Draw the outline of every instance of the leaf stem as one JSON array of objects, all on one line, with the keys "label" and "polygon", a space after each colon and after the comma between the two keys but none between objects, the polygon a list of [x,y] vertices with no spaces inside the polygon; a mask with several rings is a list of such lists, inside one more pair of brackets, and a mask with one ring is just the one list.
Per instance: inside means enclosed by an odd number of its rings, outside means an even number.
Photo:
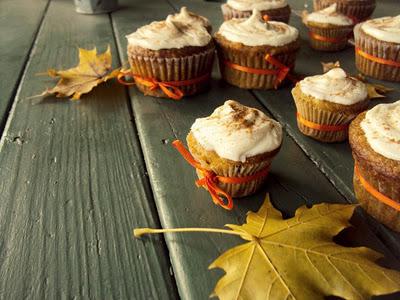
[{"label": "leaf stem", "polygon": [[210,228],[180,228],[162,229],[142,228],[138,228],[133,230],[133,235],[137,238],[138,238],[145,234],[169,233],[174,232],[199,232],[220,233],[233,235],[244,236],[247,234],[243,232],[238,232],[231,230],[224,229]]}]

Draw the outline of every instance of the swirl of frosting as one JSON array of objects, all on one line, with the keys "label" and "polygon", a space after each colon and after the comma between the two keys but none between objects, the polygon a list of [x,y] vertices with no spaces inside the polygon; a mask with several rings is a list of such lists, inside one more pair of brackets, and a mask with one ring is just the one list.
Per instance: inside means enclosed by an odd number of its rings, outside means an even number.
[{"label": "swirl of frosting", "polygon": [[234,42],[238,42],[248,46],[260,46],[264,45],[275,46],[282,46],[296,40],[299,34],[297,29],[291,26],[281,22],[271,21],[266,22],[262,19],[260,11],[254,9],[250,18],[246,19],[238,19],[234,18],[223,23],[217,32],[230,41]]},{"label": "swirl of frosting", "polygon": [[261,11],[266,10],[281,8],[287,6],[287,1],[285,0],[228,0],[227,3],[231,8],[241,11],[252,11],[253,9],[257,9]]},{"label": "swirl of frosting", "polygon": [[280,124],[267,116],[262,112],[256,109],[244,106],[234,100],[229,100],[219,107],[208,117],[196,119],[191,128],[191,132],[199,143],[208,151],[215,151],[220,157],[235,161],[245,162],[247,158],[275,150],[282,144],[282,128]]},{"label": "swirl of frosting", "polygon": [[319,100],[323,100],[344,105],[351,105],[367,99],[368,95],[366,85],[362,82],[352,77],[348,76],[342,68],[335,68],[324,74],[307,77],[299,82],[302,93],[313,97]]},{"label": "swirl of frosting", "polygon": [[306,22],[313,22],[326,24],[341,25],[345,26],[348,25],[352,25],[353,23],[352,19],[343,14],[337,12],[337,4],[335,3],[324,9],[310,13],[305,18]]},{"label": "swirl of frosting", "polygon": [[187,24],[197,25],[205,27],[207,27],[211,26],[209,20],[202,16],[198,15],[195,14],[189,11],[188,11],[186,7],[181,7],[180,12],[171,16],[171,21],[175,22],[179,22]]},{"label": "swirl of frosting", "polygon": [[133,33],[127,36],[128,42],[130,45],[139,46],[143,48],[154,50],[178,48],[182,48],[188,46],[204,46],[208,44],[212,37],[207,31],[205,27],[196,25],[173,21],[171,15],[164,21],[159,21],[153,22],[138,29]]},{"label": "swirl of frosting", "polygon": [[390,104],[381,104],[377,105],[366,113],[365,119],[360,124],[366,136],[368,143],[374,151],[390,159],[400,161],[400,100]]},{"label": "swirl of frosting", "polygon": [[367,34],[379,40],[395,43],[400,43],[400,15],[393,17],[385,17],[374,19],[369,20],[361,24],[361,29]]}]

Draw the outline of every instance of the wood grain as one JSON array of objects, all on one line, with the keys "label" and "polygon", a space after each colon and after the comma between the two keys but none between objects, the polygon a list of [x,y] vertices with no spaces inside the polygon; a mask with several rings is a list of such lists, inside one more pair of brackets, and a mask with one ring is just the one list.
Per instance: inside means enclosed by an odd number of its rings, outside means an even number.
[{"label": "wood grain", "polygon": [[48,4],[48,0],[29,1],[19,0],[1,0],[0,5],[0,73],[0,134],[2,132],[8,111],[14,97],[19,81],[21,77],[33,43],[37,33]]},{"label": "wood grain", "polygon": [[[266,193],[270,193],[274,204],[286,215],[291,215],[299,205],[321,202],[346,202],[344,198],[338,193],[328,180],[289,136],[285,136],[284,144],[281,152],[273,163],[269,179],[263,190],[254,196],[236,200],[236,207],[231,213],[215,206],[205,190],[196,188],[194,184],[195,172],[173,148],[170,143],[175,139],[184,140],[195,118],[208,115],[218,106],[228,99],[235,99],[244,104],[266,111],[251,93],[228,85],[219,80],[219,74],[215,68],[211,90],[203,94],[178,101],[148,97],[144,96],[133,87],[129,89],[132,106],[144,154],[161,223],[164,228],[179,227],[221,227],[228,223],[239,223],[243,221],[248,210],[256,210],[260,205]],[[217,280],[223,273],[218,271],[208,271],[207,267],[217,256],[230,247],[239,243],[240,239],[227,236],[197,233],[199,234],[167,234],[166,239],[180,295],[182,299],[206,299],[210,294]],[[125,36],[140,26],[155,20],[163,19],[172,11],[164,2],[157,0],[132,4],[127,0],[122,2],[126,9],[112,13],[112,21],[115,29],[118,47],[122,60],[126,61],[126,41]],[[346,242],[366,244],[386,252],[384,247],[365,224],[362,217],[358,212],[353,219],[357,227],[356,232]],[[215,29],[218,24],[219,4],[192,0],[188,1],[170,1],[175,10],[184,4],[195,12],[204,13],[212,22]],[[153,14],[147,15],[143,12],[152,10]],[[387,254],[393,264],[394,258]],[[140,227],[148,227],[147,223]]]},{"label": "wood grain", "polygon": [[54,81],[34,75],[51,67],[60,68],[70,67],[77,63],[77,47],[90,48],[97,46],[103,52],[108,43],[116,56],[112,27],[108,15],[86,16],[75,13],[72,1],[57,0],[51,2],[35,45],[0,143],[0,299],[176,299],[177,292],[170,270],[168,255],[162,236],[156,237],[150,241],[139,241],[132,239],[132,228],[145,224],[157,228],[159,224],[141,151],[124,89],[114,83],[109,82],[78,102],[49,97],[41,101],[25,99],[40,92]]}]

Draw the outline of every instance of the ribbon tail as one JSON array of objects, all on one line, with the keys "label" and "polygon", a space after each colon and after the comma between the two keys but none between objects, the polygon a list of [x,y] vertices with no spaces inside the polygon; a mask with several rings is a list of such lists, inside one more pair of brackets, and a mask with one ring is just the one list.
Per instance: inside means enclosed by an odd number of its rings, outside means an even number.
[{"label": "ribbon tail", "polygon": [[182,91],[177,87],[171,84],[159,82],[158,85],[165,94],[170,98],[176,100],[180,100],[184,95]]}]

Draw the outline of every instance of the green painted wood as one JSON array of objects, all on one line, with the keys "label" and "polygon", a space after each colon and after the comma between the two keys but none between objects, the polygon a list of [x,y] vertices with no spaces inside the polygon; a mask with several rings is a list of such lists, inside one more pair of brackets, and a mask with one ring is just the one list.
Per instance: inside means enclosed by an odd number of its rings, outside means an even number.
[{"label": "green painted wood", "polygon": [[2,132],[9,108],[12,101],[30,51],[48,4],[48,0],[31,1],[17,0],[1,0],[0,5],[0,78],[0,133]]},{"label": "green painted wood", "polygon": [[132,228],[145,224],[156,227],[160,226],[155,209],[139,143],[124,89],[115,83],[108,83],[77,102],[49,97],[42,101],[26,99],[54,82],[34,74],[52,67],[60,68],[77,64],[77,46],[88,48],[96,46],[103,52],[107,44],[111,45],[113,54],[117,55],[109,15],[86,16],[75,13],[72,1],[55,0],[51,2],[35,45],[0,143],[0,299],[177,299],[177,292],[171,272],[168,256],[162,235],[144,243],[139,243],[132,238]]},{"label": "green painted wood", "polygon": [[[258,209],[267,191],[271,194],[273,203],[287,215],[291,215],[299,205],[323,202],[346,202],[342,195],[338,193],[328,180],[287,134],[281,152],[273,163],[269,179],[263,190],[251,197],[237,200],[235,209],[229,212],[215,206],[205,190],[196,188],[194,184],[195,172],[173,148],[170,143],[175,139],[184,140],[195,118],[209,115],[214,109],[228,99],[235,99],[245,104],[266,111],[251,93],[228,85],[219,80],[219,74],[215,68],[211,90],[203,94],[180,101],[153,98],[144,96],[133,87],[129,89],[131,102],[146,163],[161,223],[164,228],[179,227],[221,227],[225,224],[244,222],[246,211]],[[169,234],[165,235],[180,296],[184,299],[207,299],[218,279],[222,275],[222,271],[208,271],[207,267],[215,258],[230,247],[240,243],[240,239],[219,234]],[[155,20],[163,19],[173,10],[162,1],[157,0],[132,4],[127,0],[121,1],[125,9],[115,12],[111,15],[120,54],[123,61],[127,61],[125,36],[140,26]],[[373,234],[371,230],[365,223],[361,212],[356,212],[354,219],[356,230],[345,240],[352,245],[359,244],[371,246],[386,253],[388,257],[388,263],[393,266],[397,263],[395,259]],[[170,1],[175,9],[184,4],[194,11],[202,12],[209,17],[214,24],[218,4],[192,0],[190,1]],[[144,237],[136,243],[148,243],[152,238]],[[141,227],[149,227],[145,222]],[[151,16],[147,12],[152,11]]]}]

